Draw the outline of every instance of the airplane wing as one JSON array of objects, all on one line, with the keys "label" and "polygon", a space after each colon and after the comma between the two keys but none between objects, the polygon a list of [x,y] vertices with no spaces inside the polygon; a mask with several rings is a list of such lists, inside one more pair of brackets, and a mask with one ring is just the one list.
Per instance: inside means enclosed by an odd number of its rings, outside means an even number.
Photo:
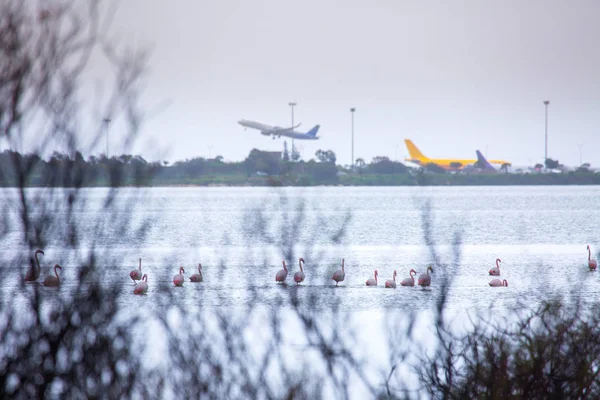
[{"label": "airplane wing", "polygon": [[296,125],[288,128],[283,128],[275,126],[270,129],[265,130],[260,133],[267,135],[270,134],[274,135],[278,135],[280,136],[285,133],[289,133],[300,126],[302,124],[300,123]]}]

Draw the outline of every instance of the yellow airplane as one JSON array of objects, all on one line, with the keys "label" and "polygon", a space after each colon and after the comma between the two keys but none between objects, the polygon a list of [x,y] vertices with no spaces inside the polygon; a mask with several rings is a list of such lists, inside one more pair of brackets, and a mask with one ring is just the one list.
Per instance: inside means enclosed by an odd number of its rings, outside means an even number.
[{"label": "yellow airplane", "polygon": [[[475,159],[432,159],[427,157],[415,146],[411,140],[405,138],[405,143],[409,153],[410,157],[404,159],[408,161],[424,166],[430,163],[433,163],[447,170],[453,170],[460,169],[468,165],[474,164],[479,160]],[[511,165],[511,163],[503,160],[489,160],[489,163],[502,165],[503,164],[507,164]]]}]

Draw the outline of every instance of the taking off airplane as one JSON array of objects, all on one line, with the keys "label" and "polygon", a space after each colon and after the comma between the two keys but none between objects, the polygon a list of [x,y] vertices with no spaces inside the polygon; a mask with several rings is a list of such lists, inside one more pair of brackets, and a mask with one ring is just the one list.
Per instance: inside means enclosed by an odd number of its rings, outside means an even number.
[{"label": "taking off airplane", "polygon": [[316,135],[321,125],[315,125],[312,129],[305,133],[294,131],[300,124],[290,127],[283,128],[281,127],[264,124],[259,122],[241,119],[238,123],[246,128],[250,128],[260,130],[261,134],[267,136],[272,135],[272,138],[284,136],[294,139],[311,140],[317,140],[320,138]]},{"label": "taking off airplane", "polygon": [[[430,163],[435,164],[447,170],[453,170],[460,169],[469,165],[475,164],[478,160],[476,159],[435,159],[424,156],[422,152],[415,146],[411,140],[405,138],[405,143],[409,153],[410,157],[404,159],[408,161],[424,166]],[[502,160],[489,160],[489,163],[502,165],[503,164],[512,164]],[[454,167],[455,162],[461,165],[456,167]]]}]

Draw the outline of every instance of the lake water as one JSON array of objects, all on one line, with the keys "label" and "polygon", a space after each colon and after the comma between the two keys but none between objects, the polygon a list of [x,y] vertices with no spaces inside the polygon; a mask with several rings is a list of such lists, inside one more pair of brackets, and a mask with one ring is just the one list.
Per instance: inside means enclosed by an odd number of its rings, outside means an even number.
[{"label": "lake water", "polygon": [[[600,294],[600,274],[588,272],[586,243],[599,250],[600,187],[373,187],[253,188],[163,188],[121,189],[114,209],[110,213],[102,208],[108,189],[84,189],[82,193],[87,202],[71,214],[79,229],[80,249],[95,247],[107,259],[98,258],[98,263],[107,269],[126,295],[133,291],[128,272],[137,266],[139,256],[150,285],[147,297],[124,296],[122,301],[151,305],[149,298],[160,295],[158,286],[168,286],[182,264],[188,277],[201,261],[205,280],[202,284],[185,283],[184,287],[171,289],[182,302],[207,306],[239,306],[258,301],[265,305],[278,304],[292,292],[302,300],[312,298],[311,307],[327,310],[337,304],[347,311],[430,308],[435,298],[435,288],[443,272],[452,277],[449,308],[486,308],[492,305],[513,305],[518,301],[533,304],[555,295],[581,294],[584,299],[596,300]],[[59,230],[48,236],[42,276],[49,274],[49,266],[58,261],[65,269],[62,290],[66,290],[80,263],[80,253],[65,249],[63,243],[67,233]],[[407,276],[411,267],[422,273],[428,264],[436,264],[432,257],[433,248],[439,257],[432,279],[432,289],[400,287],[394,290],[384,289],[383,284],[397,269],[399,282]],[[507,279],[509,287],[490,289],[488,272],[497,257],[501,259],[502,279]],[[9,229],[2,238],[2,247],[25,252],[19,242],[21,235]],[[298,289],[293,284],[293,273],[298,270],[297,257],[304,257],[306,280]],[[284,258],[289,266],[288,286],[276,285],[275,276]],[[339,269],[342,257],[346,262],[346,280],[337,288],[333,287],[332,272]],[[369,288],[364,284],[376,268],[379,273],[379,287]],[[17,198],[17,191],[5,188],[1,193],[7,204]],[[424,222],[430,220],[432,247],[427,245],[424,234]],[[64,209],[59,205],[51,211],[54,218],[68,220]],[[6,215],[13,225],[18,222],[18,213],[14,209]],[[460,259],[456,256],[452,243],[460,237]],[[48,194],[46,189],[31,189],[29,195]],[[8,259],[15,253],[6,252],[1,258]]]},{"label": "lake water", "polygon": [[[580,296],[584,303],[595,304],[600,297],[600,272],[588,271],[586,245],[599,250],[600,187],[552,187],[496,187],[376,188],[328,187],[302,188],[172,188],[119,189],[117,198],[105,208],[108,189],[84,189],[70,213],[64,207],[67,190],[29,189],[26,195],[34,200],[33,218],[54,221],[43,234],[45,255],[41,257],[42,278],[50,273],[50,266],[58,263],[63,266],[61,288],[39,288],[46,298],[69,293],[90,249],[94,249],[97,264],[105,271],[102,283],[121,289],[122,317],[127,321],[134,312],[145,322],[133,328],[146,338],[139,345],[148,369],[168,359],[167,344],[155,317],[169,309],[174,332],[185,332],[195,323],[218,334],[219,328],[215,310],[243,321],[247,311],[253,309],[243,330],[251,354],[269,351],[269,342],[276,339],[291,370],[308,367],[317,375],[327,374],[327,367],[317,349],[310,346],[302,324],[290,304],[297,299],[301,310],[312,309],[322,332],[332,329],[334,323],[355,357],[362,360],[365,378],[378,389],[393,365],[399,365],[391,382],[392,388],[418,390],[419,383],[406,361],[400,361],[403,348],[427,352],[436,341],[431,329],[443,275],[449,278],[450,286],[447,309],[454,325],[465,325],[470,314],[489,311],[494,316],[506,317],[514,307],[533,307],[556,296]],[[19,234],[18,191],[8,189],[0,190],[4,206],[0,242],[1,285],[5,296],[19,291],[17,274],[23,275],[27,264],[23,259],[20,271],[13,266],[17,256],[29,255]],[[428,264],[434,264],[431,288],[411,287],[384,289],[383,285],[396,268],[399,281],[407,277],[411,267],[422,273]],[[147,296],[135,296],[128,272],[136,267],[141,256],[143,272],[149,275],[149,290]],[[181,265],[189,276],[201,261],[205,282],[175,288],[171,281]],[[488,271],[500,257],[502,277],[509,282],[509,287],[490,288]],[[349,379],[351,398],[370,398],[372,394],[355,374]],[[292,283],[298,257],[304,257],[306,280],[298,288]],[[277,285],[274,278],[284,259],[289,266],[288,285]],[[330,276],[340,267],[341,259],[345,259],[346,279],[336,288]],[[269,330],[270,315],[276,310],[281,337]],[[376,268],[379,272],[379,287],[365,287],[365,283]],[[76,246],[68,247],[70,220],[76,228]],[[404,336],[412,314],[416,313],[414,337]],[[331,383],[322,389],[326,398],[337,397]],[[270,380],[277,382],[279,370],[267,371]],[[181,306],[181,313],[167,307],[175,302]],[[20,302],[18,294],[9,301]]]}]

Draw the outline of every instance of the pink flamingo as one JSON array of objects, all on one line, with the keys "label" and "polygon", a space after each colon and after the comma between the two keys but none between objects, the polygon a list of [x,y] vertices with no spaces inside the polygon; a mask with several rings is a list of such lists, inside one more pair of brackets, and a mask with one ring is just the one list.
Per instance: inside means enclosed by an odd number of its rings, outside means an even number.
[{"label": "pink flamingo", "polygon": [[336,281],[336,286],[338,286],[338,283],[345,280],[345,274],[344,265],[345,261],[343,257],[342,262],[342,266],[341,270],[339,270],[335,271],[332,277],[332,280]]},{"label": "pink flamingo", "polygon": [[417,274],[417,272],[413,269],[411,269],[409,273],[410,277],[409,278],[405,278],[401,283],[402,286],[414,286],[415,284],[415,278],[414,278]]},{"label": "pink flamingo", "polygon": [[287,277],[288,273],[288,271],[284,260],[282,261],[283,267],[283,269],[279,270],[276,275],[276,282],[281,282],[283,283]]},{"label": "pink flamingo", "polygon": [[397,273],[395,269],[393,272],[393,279],[391,280],[387,280],[385,283],[385,287],[388,288],[396,288],[396,279]]},{"label": "pink flamingo", "polygon": [[589,245],[587,245],[588,255],[588,263],[590,271],[595,271],[597,267],[597,262],[595,259],[591,259],[591,250]]},{"label": "pink flamingo", "polygon": [[62,269],[61,265],[55,264],[54,268],[55,276],[49,276],[44,279],[43,283],[45,286],[52,287],[58,287],[60,284],[60,282],[57,271],[57,268],[62,270]]},{"label": "pink flamingo", "polygon": [[299,286],[299,283],[303,282],[305,278],[305,275],[303,271],[303,267],[302,264],[304,263],[304,259],[300,257],[299,262],[300,271],[299,271],[294,274],[294,280]]},{"label": "pink flamingo", "polygon": [[146,293],[148,289],[147,278],[147,274],[144,274],[140,282],[136,284],[133,293],[137,295],[140,294],[146,294]]},{"label": "pink flamingo", "polygon": [[377,282],[378,272],[376,269],[374,272],[374,278],[370,278],[365,282],[367,286],[377,286]]},{"label": "pink flamingo", "polygon": [[35,251],[34,257],[37,265],[37,270],[34,265],[33,268],[28,270],[25,276],[24,280],[29,282],[36,281],[39,277],[41,270],[40,264],[38,258],[38,254],[40,254],[44,255],[43,251],[39,249]]},{"label": "pink flamingo", "polygon": [[195,274],[191,275],[190,280],[192,282],[202,282],[203,280],[202,271],[202,267],[200,262],[198,265],[198,274]]},{"label": "pink flamingo", "polygon": [[500,276],[500,269],[499,264],[501,261],[498,257],[496,260],[496,267],[491,268],[489,271],[489,275],[494,276]]},{"label": "pink flamingo", "polygon": [[142,276],[141,267],[141,258],[139,258],[139,269],[133,269],[130,273],[130,277],[133,281],[135,286],[137,280],[140,280]]},{"label": "pink flamingo", "polygon": [[179,274],[175,275],[173,279],[173,282],[175,286],[179,287],[183,285],[184,281],[183,273],[185,273],[185,271],[183,267],[181,266],[180,265]]},{"label": "pink flamingo", "polygon": [[430,270],[433,274],[433,269],[431,265],[430,264],[427,268],[426,274],[421,274],[418,279],[418,285],[424,287],[426,287],[430,286],[431,282],[431,278],[429,274]]},{"label": "pink flamingo", "polygon": [[494,279],[489,282],[489,286],[494,287],[501,287],[508,286],[508,283],[506,279],[502,280],[498,279]]}]

